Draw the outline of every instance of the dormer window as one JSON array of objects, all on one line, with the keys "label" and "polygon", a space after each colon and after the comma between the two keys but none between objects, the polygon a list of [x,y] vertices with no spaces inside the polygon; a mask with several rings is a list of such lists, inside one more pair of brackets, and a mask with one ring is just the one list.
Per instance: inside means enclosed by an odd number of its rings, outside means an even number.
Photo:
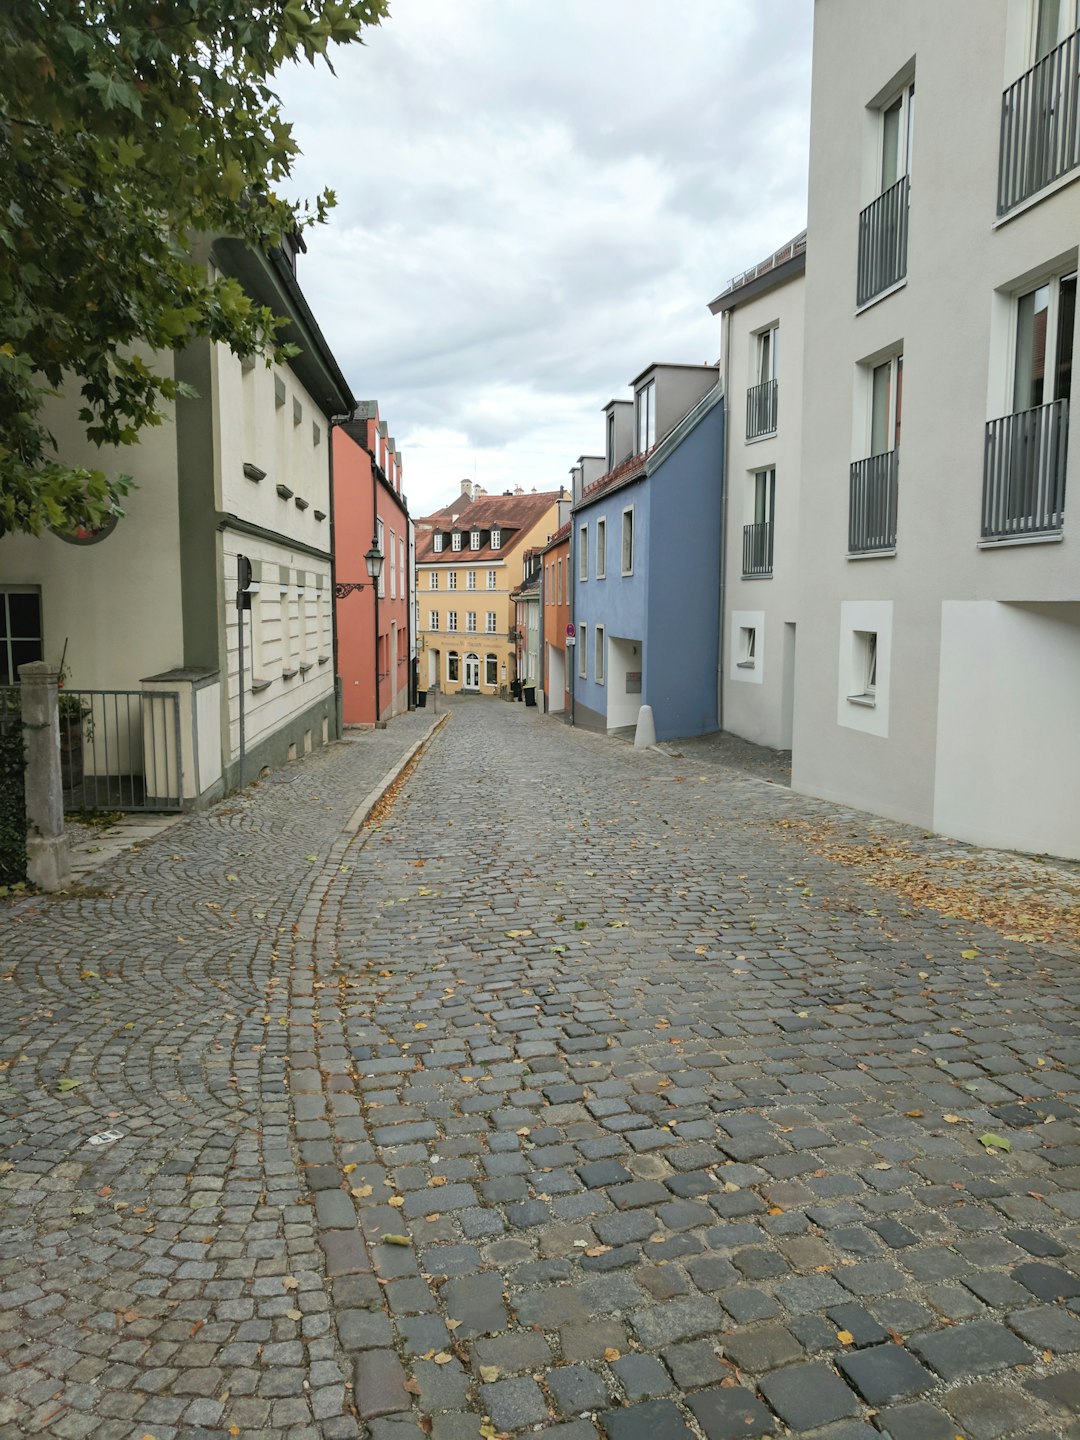
[{"label": "dormer window", "polygon": [[492,528],[490,535],[490,545],[492,550],[497,550],[501,548],[501,530],[498,528]]},{"label": "dormer window", "polygon": [[607,438],[606,443],[607,453],[606,458],[608,473],[615,467],[615,414],[611,410],[607,416]]},{"label": "dormer window", "polygon": [[444,537],[442,533],[435,533],[433,539],[433,548],[435,552],[440,552],[443,550],[444,542]]},{"label": "dormer window", "polygon": [[638,454],[644,454],[654,445],[656,438],[656,394],[655,381],[651,381],[636,394]]},{"label": "dormer window", "polygon": [[462,547],[462,536],[460,531],[456,530],[452,532],[452,550],[455,552],[459,552]]},{"label": "dormer window", "polygon": [[470,533],[470,548],[475,551],[480,549],[481,543],[481,533],[479,529],[473,529]]}]

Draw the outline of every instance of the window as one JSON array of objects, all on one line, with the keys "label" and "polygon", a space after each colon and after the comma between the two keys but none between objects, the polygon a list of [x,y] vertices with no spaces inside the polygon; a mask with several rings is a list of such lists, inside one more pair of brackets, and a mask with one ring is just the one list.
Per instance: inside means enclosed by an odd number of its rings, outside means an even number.
[{"label": "window", "polygon": [[880,193],[884,193],[910,172],[911,153],[913,137],[915,85],[911,81],[896,98],[881,110],[881,154]]},{"label": "window", "polygon": [[440,587],[440,579],[439,572],[432,570],[429,575],[429,588],[433,591],[438,591]]},{"label": "window", "polygon": [[853,692],[848,698],[852,703],[872,706],[876,704],[877,681],[878,639],[877,632],[857,629],[854,633],[853,672]]},{"label": "window", "polygon": [[466,612],[466,629],[468,632],[475,633],[477,629],[477,619],[476,612]]},{"label": "window", "polygon": [[8,590],[0,588],[0,685],[13,685],[19,683],[18,669],[20,665],[43,660],[42,612],[41,595],[38,590]]},{"label": "window", "polygon": [[621,574],[625,576],[633,573],[634,557],[634,507],[629,507],[622,512]]},{"label": "window", "polygon": [[874,367],[871,373],[870,398],[870,455],[875,456],[899,449],[901,422],[903,374],[903,355],[898,355]]},{"label": "window", "polygon": [[501,529],[497,527],[493,527],[490,533],[490,549],[497,550],[501,548]]},{"label": "window", "polygon": [[643,454],[652,447],[656,439],[656,392],[655,381],[651,381],[636,393],[637,449],[639,454]]},{"label": "window", "polygon": [[598,579],[606,577],[606,519],[598,519],[596,523],[596,551],[595,574]]},{"label": "window", "polygon": [[478,529],[472,529],[470,533],[470,548],[474,551],[479,550],[481,545],[481,531]]},{"label": "window", "polygon": [[579,678],[587,678],[587,625],[579,624],[577,631],[578,665],[578,672]]},{"label": "window", "polygon": [[458,652],[454,651],[449,651],[447,658],[447,678],[448,682],[458,682],[460,678],[460,665]]},{"label": "window", "polygon": [[[385,527],[382,519],[377,519],[376,526],[376,537],[378,550],[386,556],[385,535]],[[380,598],[384,597],[386,592],[386,568],[385,564],[377,582],[377,591]]]},{"label": "window", "polygon": [[578,573],[579,581],[585,582],[588,578],[588,524],[579,526],[578,567]]},{"label": "window", "polygon": [[484,684],[490,687],[497,687],[498,683],[498,657],[494,654],[488,653],[485,658],[485,675]]},{"label": "window", "polygon": [[1074,271],[1068,275],[1057,277],[1018,297],[1016,304],[1015,345],[1013,384],[1013,413],[1036,408],[1054,401],[1070,399],[1077,275]]},{"label": "window", "polygon": [[438,631],[439,627],[439,613],[436,609],[429,612],[429,628],[434,631]]},{"label": "window", "polygon": [[487,612],[485,619],[485,627],[486,633],[496,633],[497,627],[497,616],[496,612]]},{"label": "window", "polygon": [[396,557],[397,539],[395,531],[390,531],[389,551],[387,557],[387,564],[389,569],[390,585],[390,599],[396,599],[397,594],[395,561]]},{"label": "window", "polygon": [[563,591],[564,582],[563,577],[563,561],[560,556],[555,567],[556,581],[554,589],[554,603],[558,604]]},{"label": "window", "polygon": [[775,495],[775,467],[763,471],[755,472],[753,476],[754,488],[754,523],[759,525],[772,523],[774,517]]},{"label": "window", "polygon": [[460,552],[462,547],[462,536],[460,531],[454,530],[451,537],[452,543],[452,550],[455,552]]},{"label": "window", "polygon": [[493,569],[489,569],[487,572],[487,588],[490,592],[497,588],[497,572]]},{"label": "window", "polygon": [[1067,38],[1080,22],[1080,17],[1077,13],[1075,0],[1036,0],[1034,19],[1034,62],[1041,60]]},{"label": "window", "polygon": [[605,675],[605,630],[603,626],[597,625],[594,629],[594,679],[599,684],[604,683]]},{"label": "window", "polygon": [[458,627],[457,621],[458,617],[456,610],[450,610],[447,614],[447,629],[452,632],[457,631]]},{"label": "window", "polygon": [[433,537],[433,548],[435,552],[442,552],[444,547],[444,537],[442,533],[436,533]]},{"label": "window", "polygon": [[740,627],[739,634],[739,658],[737,662],[738,668],[747,669],[754,669],[756,664],[757,632],[756,627]]},{"label": "window", "polygon": [[773,326],[756,334],[753,338],[755,348],[754,363],[754,384],[764,384],[777,378],[778,372],[778,326]]},{"label": "window", "polygon": [[606,462],[608,473],[615,467],[616,427],[615,413],[613,409],[607,414],[606,431]]},{"label": "window", "polygon": [[448,590],[452,591],[456,591],[458,587],[458,571],[449,571],[447,576],[448,580]]},{"label": "window", "polygon": [[405,541],[403,537],[398,540],[399,587],[399,592],[402,599],[407,599],[405,576],[406,571],[405,548]]},{"label": "window", "polygon": [[467,573],[467,590],[471,591],[475,591],[476,585],[477,572],[474,570],[469,570]]}]

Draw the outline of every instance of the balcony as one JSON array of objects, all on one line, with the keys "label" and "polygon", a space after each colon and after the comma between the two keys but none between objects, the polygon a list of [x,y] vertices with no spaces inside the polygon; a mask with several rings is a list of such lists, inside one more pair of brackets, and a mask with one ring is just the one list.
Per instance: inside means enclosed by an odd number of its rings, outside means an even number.
[{"label": "balcony", "polygon": [[773,524],[766,522],[744,525],[743,530],[742,573],[744,578],[771,576],[773,569]]},{"label": "balcony", "polygon": [[909,177],[905,175],[862,211],[859,218],[859,235],[857,281],[857,305],[862,306],[906,277],[907,269],[909,190]]},{"label": "balcony", "polygon": [[1068,401],[1064,399],[991,421],[986,428],[981,535],[985,541],[1058,533],[1063,525],[1068,434]]},{"label": "balcony", "polygon": [[1076,31],[1017,80],[1003,94],[1000,137],[997,212],[1000,217],[1080,164],[1080,31]]},{"label": "balcony", "polygon": [[778,381],[773,379],[747,389],[746,436],[747,441],[774,434],[777,428],[777,411]]},{"label": "balcony", "polygon": [[895,550],[897,534],[898,463],[900,451],[894,450],[852,463],[850,472],[848,552],[853,555]]}]

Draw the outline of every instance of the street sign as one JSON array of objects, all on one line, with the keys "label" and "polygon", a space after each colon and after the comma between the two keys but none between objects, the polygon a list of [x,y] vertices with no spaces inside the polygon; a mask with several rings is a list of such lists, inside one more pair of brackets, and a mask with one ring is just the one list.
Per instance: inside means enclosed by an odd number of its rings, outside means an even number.
[{"label": "street sign", "polygon": [[571,622],[566,625],[566,635],[568,639],[573,639],[576,635],[576,626]]},{"label": "street sign", "polygon": [[567,647],[572,647],[576,645],[576,636],[570,635],[566,637],[565,643]]}]

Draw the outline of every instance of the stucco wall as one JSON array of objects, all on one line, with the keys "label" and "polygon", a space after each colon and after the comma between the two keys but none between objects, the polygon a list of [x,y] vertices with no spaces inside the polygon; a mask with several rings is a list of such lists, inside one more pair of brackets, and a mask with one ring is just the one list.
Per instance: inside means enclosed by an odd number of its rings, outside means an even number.
[{"label": "stucco wall", "polygon": [[[597,623],[605,627],[607,642],[616,639],[636,641],[642,646],[642,693],[636,704],[645,703],[649,656],[645,640],[649,576],[651,510],[649,485],[644,481],[637,481],[602,496],[573,516],[574,617],[578,633],[573,659],[575,714],[577,720],[579,704],[587,712],[607,717],[612,681],[596,682],[594,634]],[[622,511],[632,506],[634,510],[634,563],[632,576],[621,575]],[[606,577],[598,580],[595,571],[596,521],[606,519]],[[578,556],[581,525],[589,526],[589,579],[581,581]],[[625,699],[620,695],[617,700],[618,713],[612,723],[616,726],[629,723],[624,717]],[[586,654],[586,677],[579,674],[582,651]]]}]

